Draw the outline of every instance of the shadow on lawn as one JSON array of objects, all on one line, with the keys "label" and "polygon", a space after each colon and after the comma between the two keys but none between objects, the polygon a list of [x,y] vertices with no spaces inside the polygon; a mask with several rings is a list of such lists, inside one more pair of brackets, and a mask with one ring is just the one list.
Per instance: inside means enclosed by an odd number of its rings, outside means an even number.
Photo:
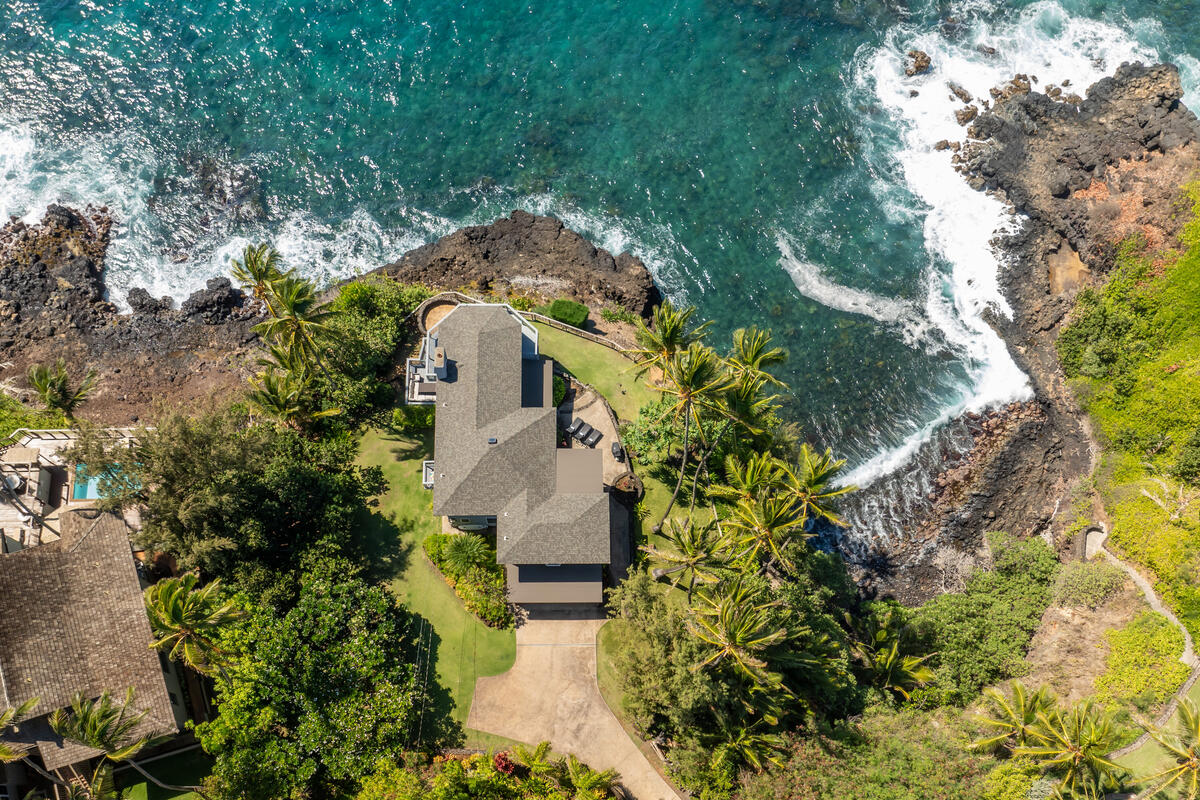
[{"label": "shadow on lawn", "polygon": [[418,690],[415,694],[415,711],[409,744],[415,749],[422,752],[434,752],[450,747],[461,747],[466,739],[462,725],[454,719],[453,712],[456,704],[448,688],[440,684],[437,677],[436,667],[441,638],[431,623],[420,614],[412,613],[410,643],[414,648],[414,658]]},{"label": "shadow on lawn", "polygon": [[367,563],[366,576],[369,580],[382,581],[402,572],[407,568],[415,547],[412,538],[412,531],[415,527],[415,521],[409,518],[400,518],[395,514],[385,515],[377,510],[361,510],[357,529],[363,533],[360,542]]},{"label": "shadow on lawn", "polygon": [[381,437],[383,441],[396,443],[395,447],[391,448],[391,453],[397,461],[411,459],[419,456],[424,459],[433,459],[433,430],[429,429],[416,432],[404,432],[394,429],[390,429]]}]

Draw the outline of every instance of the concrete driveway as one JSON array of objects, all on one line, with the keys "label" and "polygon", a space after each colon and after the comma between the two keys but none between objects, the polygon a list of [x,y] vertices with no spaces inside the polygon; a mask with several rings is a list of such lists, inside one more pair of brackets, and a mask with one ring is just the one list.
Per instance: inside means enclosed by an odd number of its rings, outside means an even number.
[{"label": "concrete driveway", "polygon": [[502,675],[478,678],[467,724],[472,728],[532,744],[548,739],[556,752],[574,754],[594,769],[614,769],[621,774],[621,782],[637,800],[678,800],[678,796],[646,759],[627,734],[600,695],[596,675],[596,635],[605,620],[601,610],[560,610],[533,614],[516,631],[517,654],[513,668]]}]

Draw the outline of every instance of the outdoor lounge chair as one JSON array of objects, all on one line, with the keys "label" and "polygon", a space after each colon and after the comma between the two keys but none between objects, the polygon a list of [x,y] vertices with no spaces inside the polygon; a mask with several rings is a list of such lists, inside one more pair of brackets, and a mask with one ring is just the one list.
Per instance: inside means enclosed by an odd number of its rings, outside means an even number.
[{"label": "outdoor lounge chair", "polygon": [[581,418],[577,417],[564,429],[568,437],[573,436],[579,428],[585,424]]},{"label": "outdoor lounge chair", "polygon": [[624,449],[619,441],[613,441],[611,445],[611,451],[613,456],[619,463],[623,463],[625,459]]},{"label": "outdoor lounge chair", "polygon": [[590,435],[588,435],[582,442],[588,447],[594,447],[601,439],[603,435],[600,431],[593,429]]},{"label": "outdoor lounge chair", "polygon": [[585,422],[583,422],[573,435],[575,439],[582,443],[585,442],[586,438],[595,430],[590,425]]}]

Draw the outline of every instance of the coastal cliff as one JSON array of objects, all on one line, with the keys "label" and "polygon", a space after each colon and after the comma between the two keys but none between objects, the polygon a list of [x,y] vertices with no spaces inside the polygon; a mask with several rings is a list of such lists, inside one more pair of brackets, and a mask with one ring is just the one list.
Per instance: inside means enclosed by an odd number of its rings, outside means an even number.
[{"label": "coastal cliff", "polygon": [[1102,279],[1112,265],[1118,244],[1136,234],[1156,248],[1173,242],[1187,216],[1181,188],[1200,174],[1200,122],[1183,104],[1178,70],[1173,65],[1122,65],[1113,76],[1095,83],[1083,98],[1052,85],[1037,93],[1025,75],[993,91],[994,106],[967,120],[967,140],[945,148],[969,185],[1003,199],[1024,220],[1015,233],[994,241],[1005,258],[1000,283],[1013,312],[1010,320],[994,314],[990,320],[1033,385],[1034,400],[988,416],[959,422],[971,426],[975,447],[938,477],[937,490],[887,557],[887,573],[863,575],[873,592],[915,603],[956,584],[967,567],[987,561],[983,533],[999,529],[1025,536],[1044,535],[1065,552],[1079,544],[1064,536],[1081,483],[1092,471],[1095,449],[1088,423],[1065,384],[1054,342],[1080,288]]},{"label": "coastal cliff", "polygon": [[[131,313],[123,313],[105,297],[104,262],[114,227],[120,223],[104,208],[80,210],[52,204],[39,224],[30,225],[14,218],[0,229],[0,378],[23,376],[30,364],[49,363],[61,357],[76,369],[95,368],[102,380],[87,405],[86,417],[105,424],[131,424],[149,412],[156,401],[190,405],[242,386],[249,375],[257,337],[252,330],[262,311],[226,278],[214,278],[176,308],[171,298],[156,299],[140,287],[127,295]],[[615,256],[595,246],[556,219],[518,211],[492,224],[465,228],[407,254],[398,261],[372,272],[443,288],[469,287],[480,293],[508,291],[551,298],[566,295],[597,305],[615,304],[645,315],[661,298],[644,263],[625,252]]]}]

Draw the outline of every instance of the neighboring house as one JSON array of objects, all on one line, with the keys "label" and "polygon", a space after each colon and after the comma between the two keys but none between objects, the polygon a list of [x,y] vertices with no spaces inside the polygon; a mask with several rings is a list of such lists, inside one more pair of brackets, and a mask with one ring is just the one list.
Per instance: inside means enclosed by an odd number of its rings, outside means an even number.
[{"label": "neighboring house", "polygon": [[537,330],[506,304],[461,304],[435,325],[423,342],[420,357],[409,361],[408,402],[436,405],[433,462],[426,462],[425,483],[433,489],[433,513],[448,517],[451,525],[463,530],[484,530],[495,525],[498,562],[506,566],[510,600],[519,604],[603,602],[603,567],[611,560],[610,501],[603,487],[601,452],[589,449],[557,448],[557,416],[553,401],[552,361],[539,356]]},{"label": "neighboring house", "polygon": [[[50,728],[46,717],[57,709],[68,706],[77,691],[92,699],[107,689],[120,701],[129,686],[136,688],[135,707],[149,712],[137,732],[175,733],[187,716],[171,664],[150,647],[152,637],[126,524],[117,516],[89,510],[64,512],[60,519],[61,538],[0,557],[0,704],[13,708],[35,696],[39,701],[30,720],[0,732],[0,739],[23,746],[48,769],[70,777],[75,766],[98,755],[98,751],[61,740]],[[13,769],[7,782],[20,783]]]}]

